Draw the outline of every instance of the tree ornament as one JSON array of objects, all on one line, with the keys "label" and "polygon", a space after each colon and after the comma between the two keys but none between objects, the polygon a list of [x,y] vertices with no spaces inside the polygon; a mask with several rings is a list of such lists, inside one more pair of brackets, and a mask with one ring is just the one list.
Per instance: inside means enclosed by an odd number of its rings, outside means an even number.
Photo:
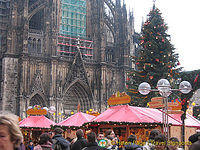
[{"label": "tree ornament", "polygon": [[148,78],[152,80],[153,78],[153,76],[151,76]]},{"label": "tree ornament", "polygon": [[130,81],[130,79],[131,78],[127,77],[127,81]]},{"label": "tree ornament", "polygon": [[169,68],[171,68],[170,64],[168,67]]},{"label": "tree ornament", "polygon": [[162,42],[165,42],[164,38],[163,40],[162,38]]},{"label": "tree ornament", "polygon": [[178,62],[177,65],[180,65],[180,62]]},{"label": "tree ornament", "polygon": [[154,59],[158,62],[159,62],[159,59]]},{"label": "tree ornament", "polygon": [[158,36],[156,36],[156,39],[158,39]]}]

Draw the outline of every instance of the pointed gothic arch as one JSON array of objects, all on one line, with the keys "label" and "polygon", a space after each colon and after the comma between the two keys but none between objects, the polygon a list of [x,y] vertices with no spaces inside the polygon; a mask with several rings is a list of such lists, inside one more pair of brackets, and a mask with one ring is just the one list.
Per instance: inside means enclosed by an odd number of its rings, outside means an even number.
[{"label": "pointed gothic arch", "polygon": [[29,106],[40,105],[42,107],[47,107],[48,105],[46,100],[45,99],[44,95],[40,92],[37,92],[33,93],[30,97],[29,102]]},{"label": "pointed gothic arch", "polygon": [[80,103],[81,107],[81,111],[83,111],[83,112],[91,108],[92,108],[92,94],[88,86],[83,82],[79,79],[77,79],[68,86],[65,91],[63,95],[63,108],[64,112],[69,111],[76,111],[77,109],[78,104]]},{"label": "pointed gothic arch", "polygon": [[46,1],[42,0],[37,0],[36,2],[29,6],[28,10],[28,14],[27,18],[28,22],[32,17],[34,15],[38,12],[43,9],[47,6],[47,1],[45,0]]}]

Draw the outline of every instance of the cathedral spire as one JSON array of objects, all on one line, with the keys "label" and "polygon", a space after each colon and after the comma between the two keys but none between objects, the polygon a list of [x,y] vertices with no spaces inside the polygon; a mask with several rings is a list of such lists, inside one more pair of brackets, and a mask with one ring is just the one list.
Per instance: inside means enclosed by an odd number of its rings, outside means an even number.
[{"label": "cathedral spire", "polygon": [[153,0],[153,9],[154,11],[155,7],[156,0]]},{"label": "cathedral spire", "polygon": [[142,17],[141,30],[141,32],[144,24],[144,18]]}]

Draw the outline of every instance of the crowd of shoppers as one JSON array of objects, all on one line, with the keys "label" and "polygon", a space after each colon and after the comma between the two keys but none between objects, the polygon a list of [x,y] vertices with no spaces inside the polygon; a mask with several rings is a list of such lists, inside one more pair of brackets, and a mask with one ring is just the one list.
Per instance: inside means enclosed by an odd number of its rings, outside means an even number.
[{"label": "crowd of shoppers", "polygon": [[[137,145],[137,139],[136,135],[132,134],[129,136],[127,142],[123,146],[119,144],[120,142],[119,138],[115,135],[114,131],[109,129],[103,133],[99,133],[97,137],[95,132],[91,132],[87,133],[87,137],[85,140],[85,132],[81,129],[77,130],[76,134],[76,138],[73,140],[68,140],[63,137],[63,130],[60,128],[55,128],[53,133],[44,133],[40,135],[38,144],[35,146],[31,140],[28,144],[25,149],[23,142],[23,138],[22,134],[18,125],[18,120],[17,116],[10,114],[6,114],[0,113],[0,150],[58,150],[114,150],[183,150],[179,146],[179,140],[175,137],[171,137],[168,142],[166,138],[159,130],[155,129],[150,132],[149,139],[144,145]],[[200,134],[193,134],[188,139],[192,144],[187,146],[189,150],[200,150]]]}]

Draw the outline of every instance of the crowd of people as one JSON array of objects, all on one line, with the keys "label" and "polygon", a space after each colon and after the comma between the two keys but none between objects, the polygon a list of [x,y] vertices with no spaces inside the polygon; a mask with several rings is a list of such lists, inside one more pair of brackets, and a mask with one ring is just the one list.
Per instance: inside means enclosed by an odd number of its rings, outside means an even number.
[{"label": "crowd of people", "polygon": [[[0,150],[110,150],[167,150],[181,150],[180,146],[179,141],[176,137],[171,137],[168,142],[166,138],[159,130],[155,129],[152,130],[149,136],[149,140],[142,144],[137,142],[137,138],[136,135],[132,134],[128,137],[127,141],[125,142],[120,141],[118,137],[115,134],[113,130],[108,130],[103,133],[99,133],[97,136],[96,133],[91,131],[92,132],[87,133],[87,139],[84,138],[85,132],[81,129],[77,130],[76,134],[76,138],[72,140],[66,140],[62,135],[64,131],[60,128],[55,128],[52,133],[44,133],[40,135],[38,144],[34,145],[32,141],[29,141],[28,145],[25,146],[23,143],[23,136],[18,125],[18,120],[15,115],[7,114],[0,114]],[[195,134],[190,136],[188,140],[192,143],[188,144],[189,150],[200,150],[200,134]]]}]

